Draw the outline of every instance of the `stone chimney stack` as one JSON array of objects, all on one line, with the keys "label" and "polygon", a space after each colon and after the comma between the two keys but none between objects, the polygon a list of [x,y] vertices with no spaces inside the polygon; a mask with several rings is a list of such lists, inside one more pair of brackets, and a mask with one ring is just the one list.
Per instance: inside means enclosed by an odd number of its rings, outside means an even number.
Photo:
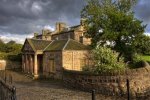
[{"label": "stone chimney stack", "polygon": [[84,26],[85,24],[86,18],[81,18],[80,23],[80,25]]},{"label": "stone chimney stack", "polygon": [[34,33],[34,38],[36,39],[38,35],[38,33]]},{"label": "stone chimney stack", "polygon": [[43,29],[42,31],[42,35],[46,35],[51,32],[49,29]]},{"label": "stone chimney stack", "polygon": [[56,32],[60,32],[66,29],[66,23],[61,22],[57,22],[56,25]]}]

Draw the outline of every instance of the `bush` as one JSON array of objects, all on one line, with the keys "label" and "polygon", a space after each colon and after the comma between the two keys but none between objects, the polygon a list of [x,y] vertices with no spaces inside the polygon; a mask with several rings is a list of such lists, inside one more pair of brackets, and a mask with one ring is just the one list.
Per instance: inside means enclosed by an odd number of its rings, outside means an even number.
[{"label": "bush", "polygon": [[142,59],[140,55],[136,54],[133,56],[133,63],[137,63],[141,61],[142,61]]},{"label": "bush", "polygon": [[21,62],[22,57],[21,54],[17,54],[15,55],[8,55],[7,58],[8,60]]},{"label": "bush", "polygon": [[6,53],[2,52],[1,54],[0,52],[0,60],[7,60],[16,61],[20,62],[22,58],[21,55],[21,53],[17,54],[10,53]]},{"label": "bush", "polygon": [[123,62],[123,57],[122,59],[121,57],[119,62],[117,61],[118,53],[114,51],[109,48],[105,47],[98,47],[100,46],[96,47],[93,51],[92,49],[92,54],[91,56],[94,60],[93,59],[94,63],[94,67],[89,67],[83,68],[83,71],[89,71],[99,74],[97,73],[106,72],[110,72],[123,71],[125,67],[125,64]]},{"label": "bush", "polygon": [[83,68],[82,66],[82,71],[93,73],[95,72],[93,67],[91,66],[84,66]]},{"label": "bush", "polygon": [[0,60],[8,59],[7,58],[8,54],[6,53],[4,53],[0,52]]},{"label": "bush", "polygon": [[128,67],[132,69],[144,67],[144,62],[145,62],[141,57],[141,55],[135,54],[134,53],[132,62],[129,63]]}]

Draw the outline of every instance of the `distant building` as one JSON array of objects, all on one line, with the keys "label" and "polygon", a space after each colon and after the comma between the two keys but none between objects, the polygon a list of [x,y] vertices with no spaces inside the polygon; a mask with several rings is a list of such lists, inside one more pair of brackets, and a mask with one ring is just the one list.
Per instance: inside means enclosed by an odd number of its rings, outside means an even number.
[{"label": "distant building", "polygon": [[42,34],[34,33],[34,37],[29,39],[26,39],[22,49],[22,67],[23,71],[31,74],[36,78],[40,76],[40,75],[49,77],[61,78],[62,76],[62,69],[64,68],[70,70],[80,70],[85,66],[88,64],[87,57],[87,56],[89,52],[89,48],[88,46],[91,42],[91,40],[90,39],[85,37],[83,33],[85,32],[84,27],[84,21],[82,18],[80,25],[75,26],[71,27],[66,27],[66,24],[61,22],[56,23],[56,27],[55,31],[52,31],[45,29],[42,30]]}]

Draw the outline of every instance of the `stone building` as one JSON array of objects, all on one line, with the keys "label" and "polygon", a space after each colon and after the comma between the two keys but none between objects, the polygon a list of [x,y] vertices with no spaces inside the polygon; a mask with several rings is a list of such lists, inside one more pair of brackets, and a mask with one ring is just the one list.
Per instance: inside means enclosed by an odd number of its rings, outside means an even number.
[{"label": "stone building", "polygon": [[86,66],[88,64],[87,57],[87,56],[89,52],[89,48],[88,46],[91,42],[91,40],[90,39],[85,37],[83,34],[85,32],[83,22],[85,20],[81,20],[81,21],[80,25],[75,26],[71,27],[67,27],[65,23],[56,23],[56,27],[55,31],[46,30],[42,30],[42,34],[34,33],[34,37],[29,39],[26,39],[22,49],[22,68],[24,72],[31,74],[35,77],[33,78],[37,78],[40,76],[44,76],[42,75],[49,77],[61,78],[63,68],[70,70],[82,70],[82,67]]}]

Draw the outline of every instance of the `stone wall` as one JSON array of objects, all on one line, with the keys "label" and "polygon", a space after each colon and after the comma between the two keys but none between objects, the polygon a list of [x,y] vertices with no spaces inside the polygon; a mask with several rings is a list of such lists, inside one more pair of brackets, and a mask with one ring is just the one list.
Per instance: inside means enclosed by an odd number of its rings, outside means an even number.
[{"label": "stone wall", "polygon": [[87,59],[88,51],[86,50],[65,50],[67,51],[63,51],[63,66],[65,69],[72,70],[78,70],[79,71],[83,69],[81,68],[87,64],[85,63],[88,63]]},{"label": "stone wall", "polygon": [[21,62],[12,61],[8,60],[0,60],[0,70],[10,69],[21,68]]},{"label": "stone wall", "polygon": [[6,63],[6,69],[12,69],[21,68],[22,66],[21,62],[19,62],[7,60]]},{"label": "stone wall", "polygon": [[150,67],[146,67],[144,68],[135,69],[131,70],[128,70],[125,72],[121,74],[106,74],[97,75],[86,73],[81,72],[73,71],[64,70],[64,77],[63,75],[64,84],[65,86],[80,89],[86,91],[90,91],[93,89],[95,89],[97,93],[101,93],[107,95],[117,95],[126,96],[127,92],[126,80],[127,78],[129,79],[130,89],[130,94],[134,97],[137,95],[135,94],[143,93],[149,89],[150,87]]},{"label": "stone wall", "polygon": [[[75,50],[77,51],[71,50],[67,50],[63,51],[44,52],[43,61],[43,72],[44,76],[48,77],[52,77],[62,79],[62,69],[64,68],[70,70],[79,70],[77,71],[81,70],[83,65],[81,67],[81,61],[86,60],[86,56],[88,53],[88,51],[84,50],[77,50],[79,51]],[[52,65],[51,64],[51,60],[55,61],[54,62],[55,71],[52,71],[51,69]]]},{"label": "stone wall", "polygon": [[[44,52],[43,61],[43,72],[44,76],[48,77],[61,78],[62,78],[62,52],[60,51],[57,51],[53,52]],[[55,67],[54,72],[51,68],[52,66],[50,62],[52,62],[49,60],[53,60],[54,62],[54,69]]]}]

